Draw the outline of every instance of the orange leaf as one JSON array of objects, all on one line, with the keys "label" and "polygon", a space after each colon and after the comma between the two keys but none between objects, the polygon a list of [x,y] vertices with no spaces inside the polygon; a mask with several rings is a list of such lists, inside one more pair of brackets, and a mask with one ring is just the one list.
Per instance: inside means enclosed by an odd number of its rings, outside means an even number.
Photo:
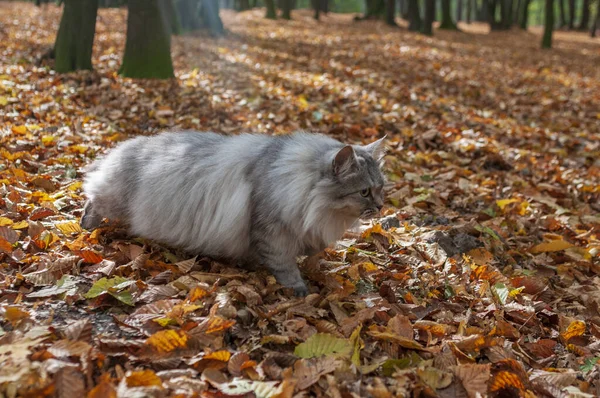
[{"label": "orange leaf", "polygon": [[530,249],[531,253],[535,254],[547,252],[552,252],[564,250],[574,246],[574,245],[568,242],[561,239],[553,240],[549,242],[542,243],[535,246]]},{"label": "orange leaf", "polygon": [[517,389],[519,391],[525,390],[525,387],[519,376],[517,374],[507,371],[500,371],[494,377],[490,386],[490,391],[494,392],[506,389],[513,388]]},{"label": "orange leaf", "polygon": [[154,371],[147,369],[144,370],[131,372],[130,374],[126,376],[126,382],[128,387],[158,386],[162,386],[162,380],[156,375]]},{"label": "orange leaf", "polygon": [[75,222],[71,221],[69,222],[59,223],[55,225],[56,228],[60,230],[63,234],[68,236],[74,234],[82,232],[82,230],[79,224]]},{"label": "orange leaf", "polygon": [[1,236],[0,237],[0,252],[4,252],[9,254],[12,253],[12,245],[6,239]]},{"label": "orange leaf", "polygon": [[208,326],[206,332],[208,334],[223,331],[229,328],[235,324],[235,320],[227,320],[223,318],[217,316],[210,319],[207,325]]},{"label": "orange leaf", "polygon": [[108,381],[104,380],[98,384],[88,393],[87,398],[117,398],[117,394],[115,389]]},{"label": "orange leaf", "polygon": [[180,332],[173,330],[163,330],[155,333],[146,340],[146,344],[153,347],[160,353],[165,353],[173,351],[179,348],[184,348],[187,346],[188,338],[187,334],[184,332]]},{"label": "orange leaf", "polygon": [[225,350],[219,350],[221,351],[216,351],[211,353],[204,356],[203,359],[211,359],[226,362],[231,358],[231,353]]},{"label": "orange leaf", "polygon": [[586,326],[585,322],[581,321],[573,321],[567,328],[567,330],[562,333],[561,332],[561,337],[566,341],[568,342],[571,338],[583,335],[584,334],[586,330]]},{"label": "orange leaf", "polygon": [[209,292],[197,286],[198,287],[195,287],[189,292],[188,297],[189,302],[193,302],[203,298],[209,295]]},{"label": "orange leaf", "polygon": [[78,250],[74,252],[80,257],[87,263],[95,264],[100,263],[103,259],[103,257],[99,254],[92,250]]}]

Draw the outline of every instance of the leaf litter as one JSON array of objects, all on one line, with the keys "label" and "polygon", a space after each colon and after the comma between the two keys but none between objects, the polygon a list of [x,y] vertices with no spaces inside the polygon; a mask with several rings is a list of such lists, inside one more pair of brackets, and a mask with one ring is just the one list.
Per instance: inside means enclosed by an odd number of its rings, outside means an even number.
[{"label": "leaf litter", "polygon": [[[165,82],[124,80],[115,74],[124,45],[126,12],[118,9],[100,9],[94,51],[95,71],[57,75],[39,57],[53,44],[61,9],[20,3],[0,4],[3,32],[0,72],[0,259],[2,276],[0,298],[0,393],[15,396],[240,396],[289,397],[299,394],[319,396],[547,396],[599,396],[600,352],[600,162],[600,94],[599,45],[573,32],[557,32],[557,50],[543,53],[524,31],[484,36],[476,23],[464,33],[438,32],[433,39],[332,13],[323,24],[313,21],[308,12],[295,12],[293,21],[265,21],[261,10],[238,13],[222,11],[230,35],[220,40],[197,34],[172,39],[177,79]],[[318,257],[303,260],[302,269],[314,293],[303,299],[292,298],[265,271],[250,271],[129,237],[121,227],[109,224],[91,233],[78,228],[82,208],[81,177],[86,165],[122,139],[170,128],[282,134],[297,129],[319,131],[349,142],[368,142],[387,133],[387,204],[382,218],[361,226]]]}]

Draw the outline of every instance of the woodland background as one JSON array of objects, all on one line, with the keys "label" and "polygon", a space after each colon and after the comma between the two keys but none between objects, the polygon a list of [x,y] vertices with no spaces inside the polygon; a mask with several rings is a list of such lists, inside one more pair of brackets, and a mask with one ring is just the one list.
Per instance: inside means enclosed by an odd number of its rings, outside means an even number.
[{"label": "woodland background", "polygon": [[[0,2],[0,391],[1,397],[300,396],[365,397],[417,396],[422,397],[591,397],[600,395],[600,40],[594,37],[598,19],[598,1],[527,0],[321,1],[300,1],[128,0],[66,0],[61,7],[46,2]],[[347,233],[343,240],[317,257],[302,260],[301,267],[313,294],[295,299],[265,271],[250,272],[128,235],[120,226],[106,226],[90,233],[78,227],[83,203],[81,182],[87,165],[123,139],[173,128],[208,130],[231,134],[250,132],[284,134],[300,129],[324,133],[346,142],[367,143],[387,134],[387,199],[383,217]]]}]

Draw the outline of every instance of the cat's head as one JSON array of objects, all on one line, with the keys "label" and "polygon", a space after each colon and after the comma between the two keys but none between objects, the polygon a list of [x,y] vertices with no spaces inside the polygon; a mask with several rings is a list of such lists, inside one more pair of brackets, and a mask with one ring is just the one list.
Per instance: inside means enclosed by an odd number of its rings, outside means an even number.
[{"label": "cat's head", "polygon": [[384,204],[383,187],[385,180],[384,176],[380,169],[384,152],[383,141],[385,137],[365,146],[346,145],[332,154],[331,169],[332,185],[332,201],[331,206],[337,210],[353,217],[366,219],[371,218],[379,214]]}]

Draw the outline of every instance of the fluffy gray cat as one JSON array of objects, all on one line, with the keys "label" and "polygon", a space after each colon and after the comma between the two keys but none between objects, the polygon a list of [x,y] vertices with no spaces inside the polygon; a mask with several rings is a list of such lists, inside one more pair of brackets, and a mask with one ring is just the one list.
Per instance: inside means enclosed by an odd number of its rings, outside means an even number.
[{"label": "fluffy gray cat", "polygon": [[92,165],[83,186],[88,199],[81,222],[85,229],[95,229],[104,217],[126,223],[131,234],[148,238],[195,253],[266,266],[283,286],[294,288],[296,295],[306,295],[308,291],[296,263],[296,256],[315,254],[337,240],[359,218],[370,218],[378,214],[383,205],[383,176],[380,170],[380,161],[383,155],[382,139],[366,146],[345,145],[327,136],[300,132],[285,136],[251,135],[225,136],[213,133],[172,132],[150,137],[139,137],[122,143]]}]

